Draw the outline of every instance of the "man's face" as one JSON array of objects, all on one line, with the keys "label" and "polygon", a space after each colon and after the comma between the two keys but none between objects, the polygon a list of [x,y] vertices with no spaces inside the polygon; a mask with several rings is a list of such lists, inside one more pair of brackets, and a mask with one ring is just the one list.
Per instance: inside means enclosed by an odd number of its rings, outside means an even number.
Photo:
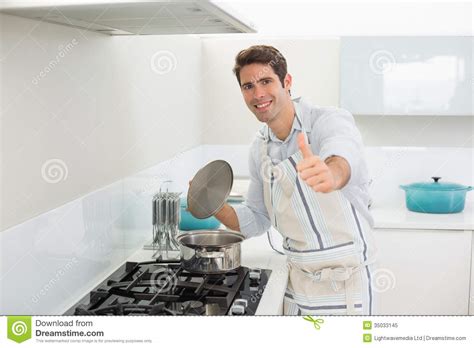
[{"label": "man's face", "polygon": [[245,66],[240,70],[241,90],[245,101],[248,107],[255,115],[260,122],[264,122],[268,124],[277,120],[280,113],[287,105],[291,100],[289,93],[291,86],[291,77],[288,73],[284,80],[285,87],[283,87],[278,77],[274,72],[272,67],[266,64],[253,63]]}]

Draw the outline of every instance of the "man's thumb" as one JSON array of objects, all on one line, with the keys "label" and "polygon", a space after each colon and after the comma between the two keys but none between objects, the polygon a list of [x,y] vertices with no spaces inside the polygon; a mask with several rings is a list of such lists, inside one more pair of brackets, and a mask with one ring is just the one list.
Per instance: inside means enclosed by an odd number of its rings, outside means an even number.
[{"label": "man's thumb", "polygon": [[311,157],[313,155],[311,149],[308,144],[307,144],[303,133],[299,133],[301,134],[298,134],[298,146],[302,153],[304,159]]}]

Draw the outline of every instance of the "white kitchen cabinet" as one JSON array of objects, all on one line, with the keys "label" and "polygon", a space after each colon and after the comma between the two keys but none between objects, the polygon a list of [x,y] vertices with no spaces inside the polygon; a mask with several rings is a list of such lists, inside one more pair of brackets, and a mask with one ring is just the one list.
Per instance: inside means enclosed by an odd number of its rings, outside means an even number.
[{"label": "white kitchen cabinet", "polygon": [[356,115],[473,115],[472,102],[472,37],[433,37],[345,37],[341,39],[340,68],[340,105]]},{"label": "white kitchen cabinet", "polygon": [[374,230],[378,251],[377,271],[374,273],[372,282],[376,297],[376,315],[467,315],[469,311],[469,297],[472,239],[472,231],[454,230],[420,230],[398,229],[378,229]]}]

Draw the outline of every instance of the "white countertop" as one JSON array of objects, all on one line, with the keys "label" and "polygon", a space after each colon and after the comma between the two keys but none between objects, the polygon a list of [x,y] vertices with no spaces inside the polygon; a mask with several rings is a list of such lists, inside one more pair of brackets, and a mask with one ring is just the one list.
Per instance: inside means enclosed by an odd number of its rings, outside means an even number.
[{"label": "white countertop", "polygon": [[400,229],[419,229],[442,230],[474,230],[474,206],[473,202],[466,202],[465,208],[463,212],[452,214],[428,214],[412,212],[408,210],[405,206],[391,207],[375,207],[370,210],[374,219],[374,228],[383,229],[383,228]]}]

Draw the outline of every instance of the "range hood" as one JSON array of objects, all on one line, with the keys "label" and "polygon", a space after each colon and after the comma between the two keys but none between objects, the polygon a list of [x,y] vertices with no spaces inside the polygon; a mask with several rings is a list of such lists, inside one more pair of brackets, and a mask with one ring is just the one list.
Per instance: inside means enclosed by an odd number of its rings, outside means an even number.
[{"label": "range hood", "polygon": [[78,0],[49,1],[45,0],[11,1],[1,1],[0,12],[13,15],[98,32],[110,35],[147,35],[190,34],[239,33],[247,33],[256,32],[252,24],[244,21],[226,4],[212,1],[184,0],[179,1],[153,0],[143,0],[139,1],[127,0],[84,1]]}]

